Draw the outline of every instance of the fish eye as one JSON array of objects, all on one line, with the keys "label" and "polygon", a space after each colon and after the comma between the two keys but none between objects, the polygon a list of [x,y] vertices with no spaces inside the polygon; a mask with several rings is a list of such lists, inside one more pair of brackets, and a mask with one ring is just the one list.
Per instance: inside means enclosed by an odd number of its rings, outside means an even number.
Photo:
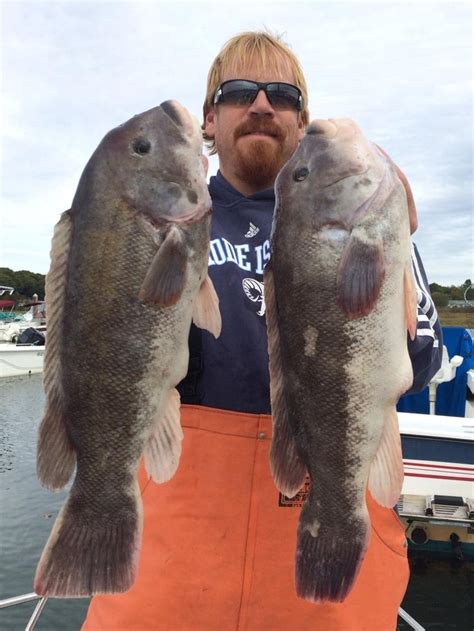
[{"label": "fish eye", "polygon": [[296,169],[293,175],[293,179],[296,181],[303,181],[308,176],[309,172],[308,168],[306,167],[301,167],[297,169]]},{"label": "fish eye", "polygon": [[149,153],[149,152],[151,148],[151,144],[147,139],[143,138],[138,138],[134,141],[133,146],[133,148],[134,152],[141,155]]}]

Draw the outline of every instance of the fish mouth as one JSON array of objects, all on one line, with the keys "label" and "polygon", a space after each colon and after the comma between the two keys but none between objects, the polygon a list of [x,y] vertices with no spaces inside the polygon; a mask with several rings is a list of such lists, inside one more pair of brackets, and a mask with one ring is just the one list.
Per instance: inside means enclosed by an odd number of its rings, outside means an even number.
[{"label": "fish mouth", "polygon": [[190,124],[191,120],[192,120],[188,112],[178,101],[172,100],[168,100],[161,103],[160,107],[165,114],[173,121],[173,123],[179,127],[185,127]]},{"label": "fish mouth", "polygon": [[178,216],[170,214],[168,215],[161,215],[157,223],[162,224],[186,224],[188,225],[199,222],[203,218],[212,212],[212,208],[210,198],[209,201],[199,203],[196,209],[192,212],[184,214]]},{"label": "fish mouth", "polygon": [[183,133],[192,137],[199,138],[200,136],[200,130],[199,125],[197,122],[187,109],[182,106],[177,100],[166,100],[159,105],[161,109],[178,129]]},{"label": "fish mouth", "polygon": [[338,126],[333,122],[334,119],[317,119],[312,121],[306,129],[305,133],[309,135],[324,135],[328,139],[334,138],[337,134],[339,130]]}]

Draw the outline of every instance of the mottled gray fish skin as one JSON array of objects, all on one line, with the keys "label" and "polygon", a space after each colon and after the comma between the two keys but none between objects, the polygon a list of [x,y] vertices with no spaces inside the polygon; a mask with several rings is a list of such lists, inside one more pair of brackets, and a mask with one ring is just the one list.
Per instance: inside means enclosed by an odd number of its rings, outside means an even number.
[{"label": "mottled gray fish skin", "polygon": [[[38,475],[43,485],[53,489],[63,488],[77,466],[74,483],[39,562],[35,580],[37,594],[67,598],[128,590],[134,582],[141,538],[142,520],[137,470],[141,456],[148,448],[148,469],[159,482],[170,478],[178,465],[182,434],[179,421],[179,396],[174,387],[186,375],[188,360],[188,337],[192,316],[201,327],[208,320],[197,312],[199,303],[214,302],[207,274],[211,206],[202,159],[202,139],[199,126],[179,103],[169,100],[113,129],[102,141],[84,169],[71,209],[62,215],[53,240],[51,268],[47,278],[47,301],[50,314],[44,376],[47,404],[38,439]],[[211,305],[212,333],[219,335],[218,306]]]},{"label": "mottled gray fish skin", "polygon": [[[367,140],[351,120],[317,121],[310,125],[296,153],[280,172],[276,184],[277,199],[271,241],[271,259],[264,275],[269,343],[272,411],[274,427],[270,465],[277,487],[290,497],[300,489],[307,471],[311,479],[309,496],[302,509],[297,534],[296,565],[296,588],[299,596],[315,602],[344,600],[354,583],[368,545],[370,525],[366,504],[366,489],[372,465],[375,469],[373,486],[380,502],[394,506],[403,476],[395,403],[412,382],[412,371],[406,344],[407,332],[404,281],[410,261],[410,242],[406,193],[389,161]],[[382,465],[375,455],[385,450]],[[378,487],[390,487],[387,497]]]}]

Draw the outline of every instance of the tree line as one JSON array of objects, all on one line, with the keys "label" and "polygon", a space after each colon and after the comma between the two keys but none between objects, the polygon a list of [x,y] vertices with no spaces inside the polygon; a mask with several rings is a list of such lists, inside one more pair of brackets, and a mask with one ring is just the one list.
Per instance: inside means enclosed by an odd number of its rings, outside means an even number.
[{"label": "tree line", "polygon": [[37,294],[39,300],[44,300],[45,292],[45,275],[31,272],[26,270],[14,271],[10,268],[0,267],[0,285],[12,287],[16,290],[11,296],[6,295],[0,296],[0,300],[7,299],[15,300],[19,304],[26,302],[31,301],[33,295]]},{"label": "tree line", "polygon": [[[39,300],[44,300],[45,290],[45,275],[31,272],[26,270],[14,271],[10,268],[2,267],[0,270],[0,285],[4,285],[14,287],[15,291],[11,298],[19,303],[31,300],[32,296],[37,293]],[[471,280],[467,279],[462,285],[456,286],[445,286],[435,283],[429,285],[433,300],[438,307],[443,307],[447,305],[450,300],[464,300],[464,295],[466,291],[471,285]],[[474,289],[471,289],[467,295],[468,299],[474,300]]]},{"label": "tree line", "polygon": [[449,301],[453,300],[460,301],[464,301],[464,295],[472,303],[474,300],[474,289],[470,289],[472,284],[471,279],[467,279],[462,285],[456,286],[453,285],[448,287],[443,286],[436,283],[431,283],[429,286],[434,303],[438,307],[444,307],[448,305]]}]

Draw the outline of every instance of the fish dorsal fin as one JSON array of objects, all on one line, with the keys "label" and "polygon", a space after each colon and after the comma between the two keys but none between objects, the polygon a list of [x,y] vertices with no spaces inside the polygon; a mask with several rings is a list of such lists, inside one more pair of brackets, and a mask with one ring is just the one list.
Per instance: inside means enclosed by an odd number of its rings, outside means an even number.
[{"label": "fish dorsal fin", "polygon": [[201,285],[195,300],[193,311],[193,320],[195,325],[208,331],[213,334],[215,338],[218,338],[221,332],[222,323],[219,308],[219,300],[212,281],[207,274]]},{"label": "fish dorsal fin", "polygon": [[43,372],[43,380],[46,397],[45,411],[39,429],[37,449],[37,474],[40,481],[44,486],[52,490],[58,490],[64,487],[73,473],[76,460],[75,453],[66,432],[62,384],[61,361],[62,344],[64,343],[63,324],[66,306],[66,289],[68,274],[68,263],[73,235],[73,219],[70,211],[65,211],[54,229],[51,252],[51,264],[46,279],[47,331]]},{"label": "fish dorsal fin", "polygon": [[277,488],[288,497],[293,497],[303,485],[306,474],[306,468],[298,456],[294,433],[290,425],[289,414],[284,389],[284,376],[281,358],[277,310],[274,286],[273,273],[269,262],[264,271],[264,293],[266,308],[266,316],[268,335],[271,404],[273,428],[273,432],[270,456],[270,469]]},{"label": "fish dorsal fin", "polygon": [[169,391],[168,397],[163,410],[155,420],[152,433],[147,442],[144,454],[146,472],[158,483],[162,483],[172,478],[178,468],[181,452],[181,446],[183,434],[180,422],[180,397],[177,389],[173,388]]},{"label": "fish dorsal fin", "polygon": [[417,328],[417,316],[418,308],[417,303],[416,288],[411,262],[406,265],[404,272],[404,297],[405,311],[406,325],[411,339],[414,340],[416,336]]},{"label": "fish dorsal fin", "polygon": [[390,507],[395,506],[399,499],[402,488],[404,476],[401,442],[397,414],[394,406],[386,413],[383,431],[378,450],[371,464],[369,478],[369,490],[376,501],[383,506]]},{"label": "fish dorsal fin", "polygon": [[337,279],[337,297],[338,303],[346,315],[350,318],[354,318],[368,315],[373,309],[378,299],[385,273],[383,250],[381,242],[372,242],[357,237],[357,229],[354,229],[351,236],[344,248],[338,270]]},{"label": "fish dorsal fin", "polygon": [[139,292],[139,298],[145,302],[162,307],[168,307],[176,304],[183,292],[186,283],[187,263],[188,258],[185,235],[179,227],[172,225],[166,235],[151,263]]}]

